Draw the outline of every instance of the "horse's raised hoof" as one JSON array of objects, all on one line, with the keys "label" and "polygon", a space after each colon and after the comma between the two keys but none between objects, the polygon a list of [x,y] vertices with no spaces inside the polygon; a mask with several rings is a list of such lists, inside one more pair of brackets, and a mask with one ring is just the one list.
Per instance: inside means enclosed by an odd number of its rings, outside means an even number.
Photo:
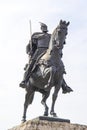
[{"label": "horse's raised hoof", "polygon": [[52,117],[57,117],[57,114],[54,112],[50,112],[50,115],[54,116]]}]

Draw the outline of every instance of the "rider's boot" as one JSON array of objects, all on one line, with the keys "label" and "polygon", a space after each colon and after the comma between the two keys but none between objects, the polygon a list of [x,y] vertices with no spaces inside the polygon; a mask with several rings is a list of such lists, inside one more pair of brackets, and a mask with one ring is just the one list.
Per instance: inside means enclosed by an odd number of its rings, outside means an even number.
[{"label": "rider's boot", "polygon": [[74,91],[68,86],[62,86],[62,93],[64,94],[69,93]]},{"label": "rider's boot", "polygon": [[27,81],[28,77],[27,79],[28,76],[28,73],[27,70],[24,74],[23,82],[22,80],[21,83],[19,85],[20,87],[25,88],[26,88],[27,84],[28,79]]},{"label": "rider's boot", "polygon": [[66,83],[64,79],[63,78],[62,89],[62,93],[64,94],[69,93],[74,91],[66,84]]}]

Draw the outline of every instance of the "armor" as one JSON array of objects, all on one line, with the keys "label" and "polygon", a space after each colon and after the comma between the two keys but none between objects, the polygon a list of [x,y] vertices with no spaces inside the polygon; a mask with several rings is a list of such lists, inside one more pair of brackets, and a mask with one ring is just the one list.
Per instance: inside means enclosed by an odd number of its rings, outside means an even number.
[{"label": "armor", "polygon": [[37,48],[41,48],[39,47],[44,48],[48,48],[50,40],[50,34],[46,34],[48,33],[41,35],[38,39]]},{"label": "armor", "polygon": [[[51,34],[39,32],[37,32],[32,35],[31,40],[29,43],[26,47],[26,53],[29,54],[32,58],[37,49],[40,50],[49,49],[48,48],[50,40]],[[30,43],[31,41],[32,46],[30,49]],[[44,49],[42,49],[42,48],[43,48]],[[42,53],[42,52],[41,51],[41,53]]]}]

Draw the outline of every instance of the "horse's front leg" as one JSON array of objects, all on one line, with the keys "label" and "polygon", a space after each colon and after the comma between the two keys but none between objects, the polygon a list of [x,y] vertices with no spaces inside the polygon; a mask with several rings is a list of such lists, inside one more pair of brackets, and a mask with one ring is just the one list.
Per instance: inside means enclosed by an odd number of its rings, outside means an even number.
[{"label": "horse's front leg", "polygon": [[27,91],[26,95],[25,96],[24,109],[23,113],[22,122],[25,122],[26,120],[26,114],[28,106],[28,105],[32,103],[34,96],[34,91],[33,90],[31,91]]},{"label": "horse's front leg", "polygon": [[49,96],[50,92],[46,92],[44,93],[43,93],[42,97],[42,101],[41,102],[44,106],[45,107],[44,116],[48,116],[48,111],[49,109],[46,103],[46,101]]},{"label": "horse's front leg", "polygon": [[55,88],[54,92],[52,96],[52,104],[50,114],[51,115],[54,117],[57,117],[57,115],[54,110],[55,102],[57,98],[59,90],[60,90],[60,85],[56,85]]},{"label": "horse's front leg", "polygon": [[25,122],[26,120],[26,114],[28,106],[28,102],[29,98],[28,99],[29,96],[27,92],[25,96],[24,108],[22,120],[22,122]]}]

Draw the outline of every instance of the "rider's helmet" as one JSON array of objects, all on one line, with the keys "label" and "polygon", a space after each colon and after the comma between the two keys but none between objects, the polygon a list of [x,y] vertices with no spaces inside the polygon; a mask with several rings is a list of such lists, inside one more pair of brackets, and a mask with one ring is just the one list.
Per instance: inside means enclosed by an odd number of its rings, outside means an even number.
[{"label": "rider's helmet", "polygon": [[40,23],[42,32],[48,32],[47,25],[41,22]]}]

